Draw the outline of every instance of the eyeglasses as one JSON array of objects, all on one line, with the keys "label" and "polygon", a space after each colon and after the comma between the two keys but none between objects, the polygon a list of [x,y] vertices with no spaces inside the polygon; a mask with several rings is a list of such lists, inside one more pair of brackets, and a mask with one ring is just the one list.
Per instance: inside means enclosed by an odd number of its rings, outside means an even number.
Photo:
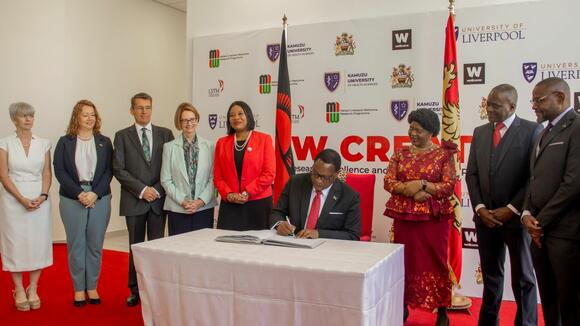
[{"label": "eyeglasses", "polygon": [[311,171],[311,176],[316,179],[320,179],[325,182],[330,182],[334,178],[334,174],[328,176],[322,175],[319,174],[313,171],[312,173]]},{"label": "eyeglasses", "polygon": [[152,107],[150,106],[137,106],[139,107],[134,107],[133,110],[138,111],[143,111],[143,112],[152,110]]},{"label": "eyeglasses", "polygon": [[191,124],[195,125],[198,124],[198,120],[194,118],[190,119],[182,119],[180,120],[181,124],[188,125],[186,124]]},{"label": "eyeglasses", "polygon": [[530,103],[533,105],[538,105],[546,101],[549,96],[555,93],[553,92],[551,92],[551,93],[538,98],[534,98],[530,100]]}]

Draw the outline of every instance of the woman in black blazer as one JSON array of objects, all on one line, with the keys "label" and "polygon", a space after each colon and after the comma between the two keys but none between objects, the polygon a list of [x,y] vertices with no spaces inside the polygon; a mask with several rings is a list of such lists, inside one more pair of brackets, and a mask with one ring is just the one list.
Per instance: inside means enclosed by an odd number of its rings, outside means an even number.
[{"label": "woman in black blazer", "polygon": [[69,269],[75,291],[73,304],[77,307],[85,306],[86,301],[85,290],[90,304],[100,304],[100,298],[96,288],[100,272],[102,251],[105,232],[109,222],[111,210],[111,195],[110,184],[112,177],[112,144],[109,138],[100,134],[101,120],[94,104],[87,100],[81,100],[74,107],[66,134],[60,138],[56,146],[54,156],[54,165],[55,175],[60,184],[60,201],[59,205],[61,217],[66,231]]}]

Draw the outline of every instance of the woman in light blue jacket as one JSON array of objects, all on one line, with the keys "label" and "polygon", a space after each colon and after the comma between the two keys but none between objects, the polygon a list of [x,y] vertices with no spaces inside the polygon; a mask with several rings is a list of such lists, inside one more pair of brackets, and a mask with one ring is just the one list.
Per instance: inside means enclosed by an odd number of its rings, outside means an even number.
[{"label": "woman in light blue jacket", "polygon": [[161,183],[167,194],[163,208],[168,211],[168,228],[170,236],[201,229],[213,227],[214,209],[216,202],[215,190],[213,182],[213,172],[214,144],[196,134],[200,116],[196,108],[188,103],[183,103],[178,106],[175,115],[174,122],[177,129],[182,131],[181,135],[176,137],[173,141],[164,144],[161,174]]}]

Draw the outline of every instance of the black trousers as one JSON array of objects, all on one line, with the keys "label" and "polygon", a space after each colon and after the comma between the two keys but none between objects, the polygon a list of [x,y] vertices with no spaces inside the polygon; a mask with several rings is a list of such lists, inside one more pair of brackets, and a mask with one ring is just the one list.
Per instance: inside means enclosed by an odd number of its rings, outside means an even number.
[{"label": "black trousers", "polygon": [[209,209],[204,210],[191,214],[186,214],[169,211],[168,214],[168,230],[169,236],[185,233],[206,228],[213,228],[214,220],[214,207]]},{"label": "black trousers", "polygon": [[491,325],[499,325],[499,313],[504,287],[504,267],[506,255],[506,247],[509,252],[511,271],[511,284],[517,308],[514,325],[537,325],[537,297],[531,255],[529,248],[531,239],[525,228],[510,228],[506,227],[490,228],[480,223],[476,223],[477,238],[484,285],[481,310],[479,316],[478,325],[484,326]]},{"label": "black trousers", "polygon": [[542,248],[538,248],[534,243],[530,244],[539,287],[543,313],[546,326],[576,326],[580,325],[580,239],[576,239],[575,241],[546,236],[542,237]]},{"label": "black trousers", "polygon": [[[165,212],[161,215],[156,214],[153,210],[149,210],[146,214],[134,216],[126,216],[126,222],[129,235],[129,245],[144,242],[147,236],[147,240],[152,240],[164,237],[166,218]],[[138,288],[136,272],[135,270],[132,251],[130,249],[129,262],[128,286],[131,290],[131,293],[138,294]]]}]

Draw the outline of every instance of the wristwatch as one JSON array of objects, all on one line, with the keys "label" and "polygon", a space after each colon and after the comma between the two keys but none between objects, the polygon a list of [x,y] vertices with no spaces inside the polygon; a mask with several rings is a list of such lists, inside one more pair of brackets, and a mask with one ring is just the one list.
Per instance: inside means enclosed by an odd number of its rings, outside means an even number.
[{"label": "wristwatch", "polygon": [[422,190],[425,191],[426,191],[427,185],[427,181],[425,180],[421,180]]}]

